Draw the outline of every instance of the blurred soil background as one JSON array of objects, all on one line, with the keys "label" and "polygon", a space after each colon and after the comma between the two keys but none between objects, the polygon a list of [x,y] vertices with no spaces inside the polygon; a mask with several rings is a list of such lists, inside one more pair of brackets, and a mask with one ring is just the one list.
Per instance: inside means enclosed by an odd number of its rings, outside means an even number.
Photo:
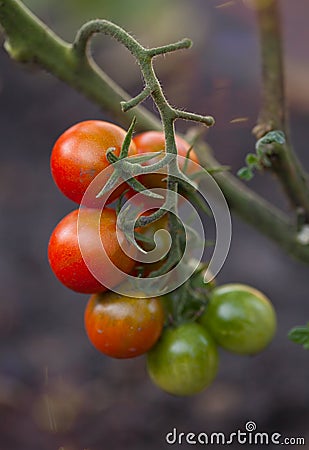
[{"label": "blurred soil background", "polygon": [[[285,436],[305,436],[309,446],[309,395],[308,382],[309,354],[287,339],[288,329],[309,320],[308,267],[292,260],[272,243],[233,216],[233,238],[230,253],[217,281],[248,283],[263,291],[272,299],[278,314],[278,333],[270,348],[259,356],[248,358],[221,353],[221,363],[218,378],[208,390],[190,398],[175,398],[155,388],[146,375],[144,357],[129,361],[108,360],[93,349],[88,342],[83,327],[83,312],[87,296],[75,294],[64,287],[55,279],[48,266],[46,250],[50,233],[58,221],[76,206],[62,196],[53,183],[49,170],[49,157],[54,141],[68,126],[86,119],[113,119],[68,86],[42,71],[23,67],[9,59],[4,50],[0,48],[0,213],[1,246],[0,265],[1,288],[0,319],[0,450],[7,450],[130,450],[155,450],[169,447],[165,442],[165,435],[175,427],[184,432],[232,432],[243,428],[247,420],[255,421],[259,432],[278,432]],[[65,39],[72,41],[76,29],[86,20],[99,17],[113,20],[135,35],[145,46],[153,46],[172,42],[187,36],[195,41],[192,49],[158,59],[156,65],[166,93],[172,104],[203,114],[213,114],[218,122],[205,136],[221,163],[231,165],[234,174],[242,165],[246,154],[255,147],[251,130],[255,123],[260,103],[260,62],[256,21],[249,0],[209,0],[133,0],[126,2],[118,0],[25,0],[27,5]],[[301,161],[309,168],[308,144],[309,88],[308,22],[309,2],[281,0],[287,89],[293,141]],[[103,69],[133,95],[142,87],[139,69],[126,50],[108,38],[96,37],[93,42],[96,59]],[[249,185],[285,210],[289,208],[276,181],[268,175],[257,175]],[[186,131],[186,124],[178,124],[178,131]]]}]

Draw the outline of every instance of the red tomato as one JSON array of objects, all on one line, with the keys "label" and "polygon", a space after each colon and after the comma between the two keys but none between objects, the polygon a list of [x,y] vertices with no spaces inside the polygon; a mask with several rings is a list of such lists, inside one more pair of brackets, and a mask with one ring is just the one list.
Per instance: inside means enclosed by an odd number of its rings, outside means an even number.
[{"label": "red tomato", "polygon": [[[139,154],[163,151],[165,152],[165,140],[164,133],[159,131],[149,131],[136,135],[133,139],[137,149],[137,153]],[[149,174],[140,176],[140,181],[148,188],[166,188],[166,181],[161,180],[166,177],[166,168],[162,169],[162,174]],[[186,157],[187,153],[191,146],[182,138],[176,135],[176,142],[177,152],[179,156]],[[197,156],[192,149],[189,155],[189,159],[195,163],[199,163]],[[195,172],[196,168],[188,162],[186,173],[189,175]],[[181,170],[183,170],[183,163],[182,160],[179,164]],[[153,160],[143,164],[147,165],[152,164]]]},{"label": "red tomato", "polygon": [[[105,286],[96,279],[89,270],[83,258],[80,248],[80,244],[87,244],[87,258],[91,258],[96,268],[100,274],[100,279],[103,278],[108,281],[108,287],[115,286],[125,279],[125,275],[116,273],[114,269],[108,263],[107,258],[123,272],[128,273],[133,269],[135,262],[125,254],[118,242],[116,232],[116,222],[117,218],[114,210],[107,208],[102,211],[95,209],[86,209],[74,210],[60,221],[54,230],[50,238],[48,249],[48,255],[50,266],[59,280],[66,286],[75,291],[83,293],[92,293],[101,292],[107,290]],[[100,233],[99,237],[105,250],[106,254],[102,254],[102,250],[98,245],[98,227],[100,227]],[[127,242],[123,236],[124,246],[132,251],[132,246]]]},{"label": "red tomato", "polygon": [[[62,193],[75,202],[80,203],[87,188],[97,175],[104,169],[111,166],[106,157],[106,151],[110,148],[115,148],[114,153],[119,156],[122,144],[126,135],[126,131],[119,127],[109,122],[94,120],[90,120],[76,124],[65,131],[57,140],[53,148],[51,156],[51,170],[54,181]],[[109,203],[115,200],[127,188],[123,182],[111,195],[107,202]],[[106,177],[100,180],[100,185],[94,195],[97,195],[113,171],[107,171]],[[129,151],[129,156],[136,153],[135,145],[132,141]]]},{"label": "red tomato", "polygon": [[112,292],[90,296],[85,312],[85,328],[90,341],[99,351],[109,356],[116,358],[129,358],[138,356],[148,351],[156,342],[161,334],[164,323],[164,311],[160,297],[150,298],[135,298],[123,296]]}]

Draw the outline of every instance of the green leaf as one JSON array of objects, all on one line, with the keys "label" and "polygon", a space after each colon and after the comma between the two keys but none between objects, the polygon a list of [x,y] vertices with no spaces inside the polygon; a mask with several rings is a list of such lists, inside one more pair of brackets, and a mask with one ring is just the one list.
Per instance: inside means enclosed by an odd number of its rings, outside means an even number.
[{"label": "green leaf", "polygon": [[135,191],[143,194],[144,195],[149,197],[163,200],[164,198],[163,196],[156,193],[147,189],[145,186],[136,179],[135,178],[131,178],[131,179],[126,180],[126,183]]},{"label": "green leaf", "polygon": [[118,216],[122,207],[123,200],[125,197],[125,196],[129,190],[130,189],[125,189],[127,190],[123,191],[117,201],[116,208],[116,212],[117,216]]},{"label": "green leaf", "polygon": [[188,160],[189,162],[190,155],[193,149],[193,148],[192,144],[186,153],[186,159],[184,163],[183,170],[184,173],[187,174],[188,164]]},{"label": "green leaf", "polygon": [[309,323],[305,326],[299,326],[292,328],[288,334],[289,339],[295,343],[302,345],[304,349],[309,350]]},{"label": "green leaf", "polygon": [[152,154],[150,155],[141,155],[129,157],[130,158],[126,161],[133,164],[146,162],[153,159],[154,158],[160,156],[163,152],[164,151],[159,151],[157,152],[152,152]]},{"label": "green leaf", "polygon": [[252,153],[248,153],[250,154],[247,154],[246,158],[246,162],[248,166],[254,166],[258,165],[259,161],[259,160],[258,156]]},{"label": "green leaf", "polygon": [[99,198],[110,191],[116,186],[119,181],[119,176],[117,171],[115,169],[114,171],[102,189],[96,196],[96,198]]},{"label": "green leaf", "polygon": [[239,169],[237,173],[237,176],[242,179],[248,181],[252,179],[253,178],[253,174],[252,170],[248,167],[244,167],[240,169]]},{"label": "green leaf", "polygon": [[263,147],[268,144],[271,144],[276,143],[281,145],[285,144],[286,140],[284,132],[280,130],[274,130],[269,132],[261,138],[256,142],[256,150],[258,154],[263,153]]},{"label": "green leaf", "polygon": [[133,117],[132,121],[129,128],[127,132],[124,140],[122,146],[119,158],[121,159],[127,157],[132,138],[132,136],[135,124],[136,124],[136,117]]}]

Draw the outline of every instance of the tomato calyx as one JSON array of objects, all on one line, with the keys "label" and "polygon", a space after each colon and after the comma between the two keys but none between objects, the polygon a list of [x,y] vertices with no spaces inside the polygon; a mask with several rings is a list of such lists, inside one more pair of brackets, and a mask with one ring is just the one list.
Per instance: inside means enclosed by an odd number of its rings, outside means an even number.
[{"label": "tomato calyx", "polygon": [[127,184],[136,192],[141,192],[145,195],[152,198],[163,199],[161,195],[147,189],[135,176],[137,171],[137,167],[132,171],[132,164],[137,165],[142,169],[140,163],[146,160],[153,159],[155,155],[140,155],[136,157],[128,158],[129,154],[129,149],[131,144],[134,127],[136,123],[136,118],[134,117],[127,132],[121,148],[120,155],[116,156],[113,148],[109,148],[106,152],[106,157],[110,164],[114,165],[114,171],[106,183],[96,197],[99,198],[111,191],[122,179],[125,179]]},{"label": "tomato calyx", "polygon": [[[214,287],[214,281],[206,282],[204,281],[205,275],[208,265],[205,263],[200,263],[194,273],[186,282],[176,289],[164,296],[164,302],[166,314],[166,326],[178,326],[181,324],[188,322],[195,322],[204,313],[210,298],[211,292]],[[190,261],[191,265],[196,262]]]}]

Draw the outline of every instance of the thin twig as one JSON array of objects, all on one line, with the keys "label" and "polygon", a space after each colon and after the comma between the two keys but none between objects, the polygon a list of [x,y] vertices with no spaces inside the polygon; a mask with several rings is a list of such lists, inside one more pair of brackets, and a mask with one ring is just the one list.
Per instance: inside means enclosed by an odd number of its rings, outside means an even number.
[{"label": "thin twig", "polygon": [[281,145],[272,145],[268,150],[268,155],[270,155],[271,163],[270,169],[276,174],[282,185],[292,205],[296,209],[302,208],[308,223],[309,221],[309,193],[308,178],[297,158],[290,140],[285,100],[284,77],[281,28],[280,23],[279,5],[278,0],[270,0],[261,4],[260,0],[255,0],[260,38],[262,66],[262,105],[257,124],[253,131],[258,139],[271,130],[280,130],[284,132],[285,138],[285,143]]}]

